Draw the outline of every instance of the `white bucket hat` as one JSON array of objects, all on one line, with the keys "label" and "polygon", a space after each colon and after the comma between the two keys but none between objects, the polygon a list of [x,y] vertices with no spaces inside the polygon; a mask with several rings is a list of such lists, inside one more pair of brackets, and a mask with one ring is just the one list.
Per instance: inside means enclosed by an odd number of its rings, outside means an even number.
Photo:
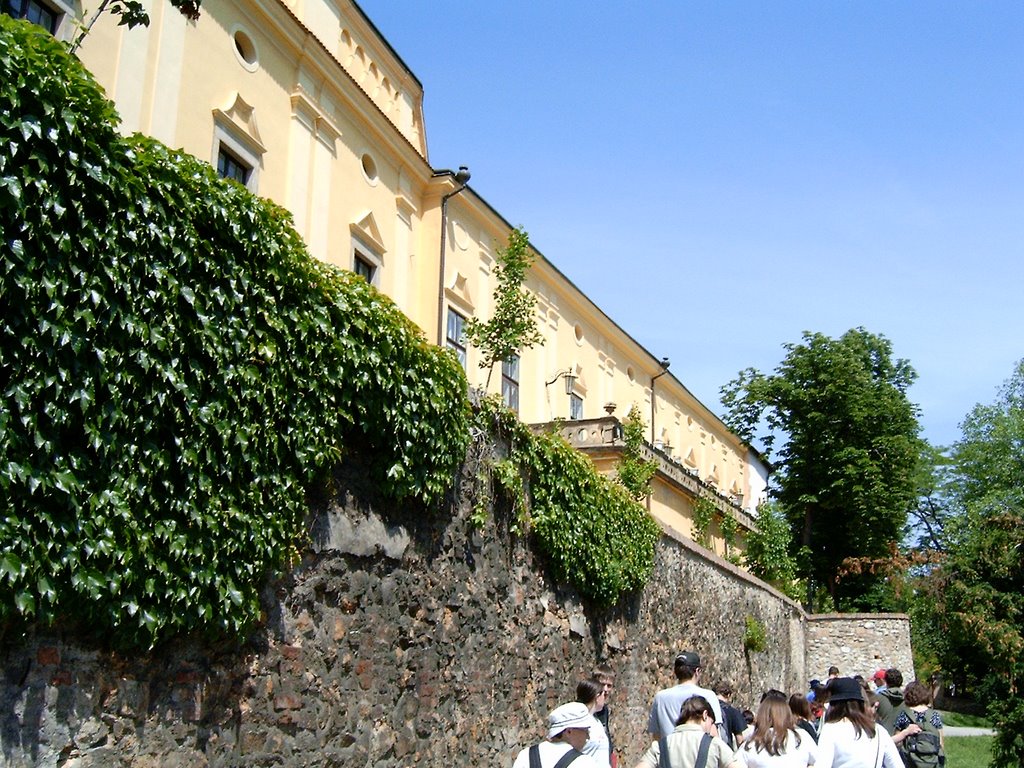
[{"label": "white bucket hat", "polygon": [[548,716],[549,729],[546,737],[550,740],[568,728],[589,728],[591,720],[589,709],[582,703],[575,702],[561,705],[552,711]]}]

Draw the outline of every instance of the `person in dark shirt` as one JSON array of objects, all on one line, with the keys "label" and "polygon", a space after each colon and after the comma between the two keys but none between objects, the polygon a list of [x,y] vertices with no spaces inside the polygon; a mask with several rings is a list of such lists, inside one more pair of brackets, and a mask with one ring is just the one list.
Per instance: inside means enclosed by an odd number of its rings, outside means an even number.
[{"label": "person in dark shirt", "polygon": [[734,692],[729,682],[724,682],[715,688],[721,705],[725,733],[729,738],[725,739],[727,744],[734,749],[738,749],[744,739],[744,732],[747,727],[747,723],[741,711],[730,703]]},{"label": "person in dark shirt", "polygon": [[797,719],[797,726],[807,732],[817,744],[818,734],[814,725],[811,721],[813,717],[810,704],[802,693],[795,693],[790,696],[789,703],[790,708]]}]

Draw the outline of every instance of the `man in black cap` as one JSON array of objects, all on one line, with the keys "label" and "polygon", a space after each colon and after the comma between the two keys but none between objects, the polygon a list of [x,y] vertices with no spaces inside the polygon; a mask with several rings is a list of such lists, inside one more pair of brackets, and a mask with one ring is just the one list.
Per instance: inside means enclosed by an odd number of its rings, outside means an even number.
[{"label": "man in black cap", "polygon": [[723,720],[719,699],[714,692],[698,685],[702,669],[699,654],[689,651],[685,651],[677,655],[674,662],[674,672],[679,684],[675,686],[661,690],[655,696],[651,706],[647,732],[656,740],[673,732],[683,703],[692,696],[699,695],[706,699],[714,712],[715,721],[721,732]]}]

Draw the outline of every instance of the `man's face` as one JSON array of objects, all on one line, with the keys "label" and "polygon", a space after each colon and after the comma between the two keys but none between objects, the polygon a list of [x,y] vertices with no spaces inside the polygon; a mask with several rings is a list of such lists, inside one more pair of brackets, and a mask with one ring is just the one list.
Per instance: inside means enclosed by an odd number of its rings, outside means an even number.
[{"label": "man's face", "polygon": [[569,728],[563,731],[563,739],[570,744],[578,751],[582,751],[589,738],[589,728]]},{"label": "man's face", "polygon": [[599,709],[606,705],[610,699],[613,686],[612,680],[604,679],[600,681],[602,685],[602,693],[598,696],[603,696],[603,700]]}]

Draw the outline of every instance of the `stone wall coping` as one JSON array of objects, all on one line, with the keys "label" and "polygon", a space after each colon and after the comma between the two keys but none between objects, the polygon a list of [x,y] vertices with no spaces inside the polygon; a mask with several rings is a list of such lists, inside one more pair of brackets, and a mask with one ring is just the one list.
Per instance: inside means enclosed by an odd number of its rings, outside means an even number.
[{"label": "stone wall coping", "polygon": [[[659,520],[657,521],[665,536],[709,563],[733,577],[765,591],[777,599],[786,604],[803,618],[810,617],[799,603],[770,585],[750,574],[745,570],[736,566],[727,560],[713,552],[704,548],[668,524]],[[877,614],[881,616],[895,616],[898,614]],[[837,618],[848,614],[835,614]]]},{"label": "stone wall coping", "polygon": [[727,560],[701,546],[668,524],[658,521],[664,535],[717,568],[725,571],[733,577],[759,588],[772,595],[799,613],[800,617],[810,622],[820,622],[839,621],[847,623],[861,621],[888,621],[909,622],[910,618],[907,613],[831,613],[815,614],[807,613],[799,603],[770,585],[751,575],[745,570],[734,565]]},{"label": "stone wall coping", "polygon": [[826,614],[807,614],[808,620],[815,621],[843,621],[848,622],[860,620],[866,620],[879,621],[890,620],[909,621],[909,615],[905,613],[828,613]]}]

